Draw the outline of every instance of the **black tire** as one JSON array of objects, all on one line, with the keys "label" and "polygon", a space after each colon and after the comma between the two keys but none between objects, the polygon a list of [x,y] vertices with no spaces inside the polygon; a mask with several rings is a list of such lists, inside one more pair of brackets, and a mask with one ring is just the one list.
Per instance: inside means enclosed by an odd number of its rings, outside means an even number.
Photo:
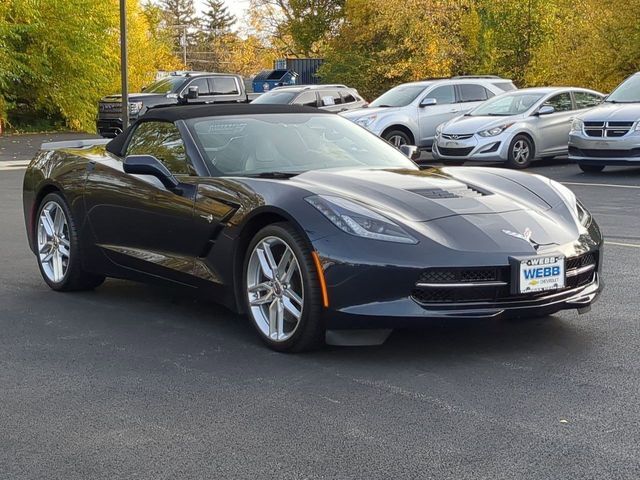
[{"label": "black tire", "polygon": [[55,203],[64,213],[67,225],[65,237],[68,240],[70,253],[67,259],[66,266],[66,270],[63,276],[57,281],[51,278],[46,272],[41,259],[40,255],[36,253],[37,261],[40,272],[44,280],[51,289],[58,291],[68,291],[91,290],[102,284],[106,280],[104,276],[84,271],[82,268],[82,258],[81,245],[78,230],[75,221],[67,204],[63,196],[58,193],[50,193],[45,196],[40,203],[38,210],[34,227],[34,237],[37,250],[38,246],[38,232],[40,219],[45,206]]},{"label": "black tire", "polygon": [[397,147],[404,145],[409,145],[413,144],[413,143],[409,135],[405,132],[401,130],[389,130],[382,135],[382,139],[383,138],[393,145]]},{"label": "black tire", "polygon": [[[243,267],[242,284],[240,290],[247,315],[262,340],[272,349],[281,352],[300,352],[318,349],[324,345],[326,329],[321,317],[323,308],[321,288],[315,264],[308,244],[300,233],[289,224],[284,222],[269,225],[260,230],[254,237],[250,243],[244,258]],[[250,257],[259,243],[267,237],[276,237],[286,243],[291,249],[294,254],[299,266],[303,287],[303,302],[302,315],[292,335],[286,340],[275,341],[262,331],[251,309],[249,302],[248,277]]]},{"label": "black tire", "polygon": [[598,173],[604,170],[605,166],[603,165],[595,165],[580,163],[578,163],[579,168],[584,172],[587,173]]},{"label": "black tire", "polygon": [[[524,169],[530,166],[531,162],[535,156],[535,146],[528,136],[520,134],[515,136],[510,145],[507,164],[510,168],[517,169]],[[521,151],[521,156],[516,152],[520,149]],[[526,147],[526,155],[524,155],[524,150]]]}]

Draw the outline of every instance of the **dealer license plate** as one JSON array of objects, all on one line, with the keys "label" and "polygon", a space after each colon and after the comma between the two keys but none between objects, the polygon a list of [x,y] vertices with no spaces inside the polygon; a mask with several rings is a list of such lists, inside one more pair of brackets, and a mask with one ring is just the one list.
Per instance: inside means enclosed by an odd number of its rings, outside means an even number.
[{"label": "dealer license plate", "polygon": [[555,290],[564,288],[565,284],[565,258],[561,255],[555,255],[551,256],[545,256],[525,258],[520,259],[519,270],[519,289],[520,293],[529,293],[550,290]]}]

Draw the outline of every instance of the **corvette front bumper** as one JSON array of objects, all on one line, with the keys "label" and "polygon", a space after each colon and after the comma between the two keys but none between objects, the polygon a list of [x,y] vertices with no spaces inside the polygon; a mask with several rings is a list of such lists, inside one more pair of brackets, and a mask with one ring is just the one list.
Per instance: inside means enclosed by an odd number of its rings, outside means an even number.
[{"label": "corvette front bumper", "polygon": [[603,287],[600,275],[596,272],[591,283],[574,289],[556,292],[530,299],[512,301],[447,304],[439,307],[430,306],[426,307],[419,304],[410,297],[390,301],[351,306],[338,310],[327,311],[326,319],[327,329],[342,329],[399,328],[420,326],[427,319],[496,319],[526,317],[550,315],[562,310],[575,309],[581,312],[587,311],[597,299]]}]

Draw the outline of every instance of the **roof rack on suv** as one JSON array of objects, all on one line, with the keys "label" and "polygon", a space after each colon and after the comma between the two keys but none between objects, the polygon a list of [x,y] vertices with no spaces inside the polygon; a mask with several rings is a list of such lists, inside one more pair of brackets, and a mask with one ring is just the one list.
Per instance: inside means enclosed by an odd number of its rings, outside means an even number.
[{"label": "roof rack on suv", "polygon": [[456,79],[501,79],[503,78],[497,75],[458,75],[451,78]]},{"label": "roof rack on suv", "polygon": [[271,90],[283,89],[294,88],[298,88],[303,90],[307,90],[315,88],[349,88],[345,85],[341,84],[317,84],[315,85],[285,85],[272,88]]}]

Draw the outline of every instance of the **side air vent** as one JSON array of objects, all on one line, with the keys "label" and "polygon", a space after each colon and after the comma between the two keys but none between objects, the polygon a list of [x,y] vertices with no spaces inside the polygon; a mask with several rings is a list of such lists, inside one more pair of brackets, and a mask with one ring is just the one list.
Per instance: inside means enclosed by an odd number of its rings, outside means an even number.
[{"label": "side air vent", "polygon": [[489,195],[486,191],[482,191],[467,185],[445,189],[439,188],[435,188],[412,190],[415,193],[427,198],[434,199],[447,199],[467,197],[467,198],[471,198]]}]

